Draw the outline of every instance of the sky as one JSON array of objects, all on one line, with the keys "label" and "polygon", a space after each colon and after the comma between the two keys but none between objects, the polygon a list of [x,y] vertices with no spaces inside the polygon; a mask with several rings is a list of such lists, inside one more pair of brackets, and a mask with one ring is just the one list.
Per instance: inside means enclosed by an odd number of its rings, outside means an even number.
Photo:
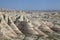
[{"label": "sky", "polygon": [[4,8],[13,9],[26,10],[52,10],[52,9],[56,10],[60,10],[60,0],[0,0],[0,8]]}]

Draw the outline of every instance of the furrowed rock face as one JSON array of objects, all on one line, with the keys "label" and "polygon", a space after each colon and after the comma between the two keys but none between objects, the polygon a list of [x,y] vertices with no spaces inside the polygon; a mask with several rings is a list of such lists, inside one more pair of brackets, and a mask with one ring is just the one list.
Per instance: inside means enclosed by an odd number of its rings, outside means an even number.
[{"label": "furrowed rock face", "polygon": [[[30,12],[24,12],[24,11],[22,12],[22,11],[17,12],[17,11],[9,11],[7,12],[7,11],[4,11],[4,12],[1,11],[0,13],[0,30],[1,32],[0,32],[0,39],[2,37],[2,38],[6,38],[6,39],[19,39],[20,38],[21,40],[30,40],[30,38],[29,37],[33,38],[31,40],[36,40],[39,39],[38,37],[43,37],[46,38],[50,36],[47,34],[56,32],[55,33],[59,33],[60,32],[60,26],[59,23],[60,21],[59,20],[60,20],[59,16],[60,17],[58,13],[55,12],[52,12],[50,13],[50,12],[37,12],[37,13],[32,12],[30,13]],[[36,36],[36,39],[35,39]],[[53,13],[55,13],[53,14]],[[54,19],[56,19],[54,20]],[[58,15],[58,16],[57,16]],[[59,21],[59,22],[58,21]],[[28,38],[28,39],[27,39]]]}]

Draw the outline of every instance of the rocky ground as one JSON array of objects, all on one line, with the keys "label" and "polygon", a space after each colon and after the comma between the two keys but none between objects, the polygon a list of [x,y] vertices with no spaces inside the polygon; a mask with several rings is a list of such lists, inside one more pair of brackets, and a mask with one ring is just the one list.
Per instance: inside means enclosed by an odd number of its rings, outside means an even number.
[{"label": "rocky ground", "polygon": [[5,9],[7,10],[1,9],[0,10],[0,39],[3,40],[60,40],[60,12],[34,12],[24,11],[10,10]]}]

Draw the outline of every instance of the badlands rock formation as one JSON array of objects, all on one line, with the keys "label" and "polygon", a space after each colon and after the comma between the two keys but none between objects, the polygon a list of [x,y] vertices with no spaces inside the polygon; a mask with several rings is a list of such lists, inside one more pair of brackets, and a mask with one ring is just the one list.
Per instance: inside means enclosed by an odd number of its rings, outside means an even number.
[{"label": "badlands rock formation", "polygon": [[[0,39],[3,39],[1,40],[5,39],[9,39],[13,40],[11,39],[16,40],[40,40],[40,37],[47,38],[51,37],[50,36],[49,34],[53,34],[54,33],[59,34],[58,36],[60,36],[60,19],[60,14],[57,12],[31,12],[23,11],[9,10],[0,10]],[[48,39],[43,39],[46,40]]]}]

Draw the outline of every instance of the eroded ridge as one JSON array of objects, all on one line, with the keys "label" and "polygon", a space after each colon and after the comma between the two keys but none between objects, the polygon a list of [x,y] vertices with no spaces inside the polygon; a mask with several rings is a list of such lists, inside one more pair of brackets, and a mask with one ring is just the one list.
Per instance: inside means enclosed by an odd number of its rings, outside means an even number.
[{"label": "eroded ridge", "polygon": [[[24,40],[25,39],[27,38],[25,37],[31,37],[35,38],[35,35],[37,37],[41,37],[41,36],[45,38],[49,37],[48,33],[49,34],[50,33],[54,33],[54,32],[59,34],[60,30],[60,27],[59,26],[55,26],[52,22],[47,21],[43,21],[43,20],[40,21],[36,20],[38,21],[34,20],[35,21],[31,20],[34,18],[30,19],[26,16],[26,13],[25,15],[21,14],[18,15],[16,12],[16,15],[11,15],[11,12],[10,14],[6,13],[7,14],[0,12],[0,33],[3,33],[1,34],[0,34],[1,36],[0,37],[9,39],[18,38],[22,35]],[[23,35],[24,35],[24,36],[23,37]],[[37,39],[37,38],[36,37],[36,39]]]}]

